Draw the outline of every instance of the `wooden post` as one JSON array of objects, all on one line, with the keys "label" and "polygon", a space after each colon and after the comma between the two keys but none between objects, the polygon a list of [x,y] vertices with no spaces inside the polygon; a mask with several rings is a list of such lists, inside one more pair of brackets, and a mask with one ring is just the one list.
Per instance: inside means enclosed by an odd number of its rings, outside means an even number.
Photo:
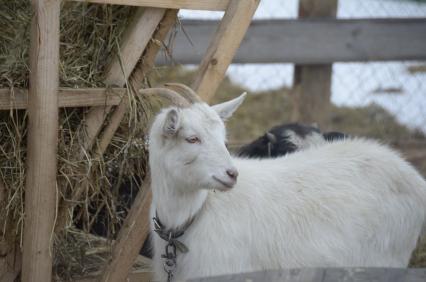
[{"label": "wooden post", "polygon": [[[328,124],[330,109],[332,66],[330,63],[325,65],[296,65],[294,77],[294,106],[293,119],[305,123],[318,123],[322,129],[326,129]],[[323,1],[307,0],[299,0],[299,18],[329,17],[336,18],[338,0],[327,0]]]},{"label": "wooden post", "polygon": [[25,199],[25,217],[23,247],[22,281],[40,281],[47,282],[52,280],[52,235],[54,228],[57,195],[56,190],[58,132],[58,111],[59,57],[59,38],[60,0],[31,0],[33,11],[30,50],[30,89],[28,105],[28,147],[26,163],[27,167]]},{"label": "wooden post", "polygon": [[146,176],[143,186],[139,192],[130,211],[125,220],[114,245],[111,263],[106,268],[100,281],[107,282],[123,282],[125,281],[134,262],[150,230],[150,223],[149,214],[152,195],[150,187],[150,178]]},{"label": "wooden post", "polygon": [[214,95],[222,80],[228,67],[232,60],[250,24],[252,17],[256,10],[260,0],[231,0],[213,38],[199,67],[198,72],[194,81],[192,87],[201,97],[204,100],[208,102]]}]

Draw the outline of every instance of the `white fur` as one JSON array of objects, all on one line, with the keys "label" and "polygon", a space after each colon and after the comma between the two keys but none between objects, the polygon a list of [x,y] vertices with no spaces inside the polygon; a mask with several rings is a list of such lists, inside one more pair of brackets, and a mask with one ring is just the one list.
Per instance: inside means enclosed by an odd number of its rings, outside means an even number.
[{"label": "white fur", "polygon": [[[188,108],[177,109],[179,116],[179,128],[174,136],[164,136],[163,127],[170,109],[163,110],[156,118],[150,131],[150,161],[153,197],[151,213],[157,212],[162,222],[170,229],[184,224],[193,214],[199,214],[180,240],[189,248],[188,254],[178,253],[175,279],[180,280],[203,276],[281,268],[304,267],[406,267],[417,240],[425,218],[426,196],[426,183],[415,169],[390,149],[373,141],[358,139],[347,139],[317,146],[281,158],[260,160],[232,158],[225,146],[225,127],[214,109],[205,104],[196,104]],[[154,267],[158,279],[165,280],[161,257],[166,243],[154,233]],[[234,167],[239,171],[238,181],[231,190],[212,178],[228,181],[225,171]],[[188,143],[185,138],[196,135],[202,142],[193,144]]]}]

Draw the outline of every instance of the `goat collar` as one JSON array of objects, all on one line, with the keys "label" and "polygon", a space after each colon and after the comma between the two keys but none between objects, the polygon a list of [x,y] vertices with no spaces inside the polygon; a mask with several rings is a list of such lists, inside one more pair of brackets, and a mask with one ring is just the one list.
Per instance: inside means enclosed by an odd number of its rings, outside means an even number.
[{"label": "goat collar", "polygon": [[170,282],[172,281],[173,275],[176,267],[177,251],[178,250],[183,253],[187,253],[189,250],[186,245],[177,239],[183,235],[184,235],[185,231],[189,228],[201,211],[204,205],[204,202],[202,207],[180,227],[175,229],[167,229],[164,225],[160,220],[156,211],[155,217],[153,217],[154,228],[154,232],[158,234],[160,238],[167,242],[165,249],[165,253],[161,255],[161,258],[164,259],[163,267],[165,272],[167,273],[167,281]]},{"label": "goat collar", "polygon": [[156,215],[153,219],[154,227],[154,231],[158,234],[160,238],[166,241],[167,243],[165,247],[165,253],[160,256],[165,260],[163,266],[164,270],[167,274],[167,281],[170,282],[172,281],[174,271],[176,267],[177,251],[178,250],[183,253],[185,253],[189,251],[185,244],[178,240],[176,240],[184,234],[184,233],[194,221],[198,213],[193,216],[184,224],[179,228],[175,229],[167,229],[164,225],[160,220],[156,211]]},{"label": "goat collar", "polygon": [[164,240],[170,244],[175,246],[177,250],[178,250],[183,253],[184,253],[188,252],[188,248],[181,242],[177,239],[182,236],[185,232],[190,226],[196,218],[197,214],[193,216],[184,223],[181,227],[174,229],[170,229],[166,228],[162,222],[160,220],[158,216],[158,215],[157,211],[155,217],[153,217],[154,228],[154,232],[158,234],[160,238]]}]

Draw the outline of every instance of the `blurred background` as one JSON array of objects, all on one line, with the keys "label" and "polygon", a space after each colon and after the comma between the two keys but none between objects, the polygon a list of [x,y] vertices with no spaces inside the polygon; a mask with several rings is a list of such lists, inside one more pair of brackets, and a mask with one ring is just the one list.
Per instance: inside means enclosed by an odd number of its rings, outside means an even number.
[{"label": "blurred background", "polygon": [[[321,130],[337,130],[356,136],[365,136],[379,139],[400,148],[407,158],[426,174],[426,61],[417,60],[414,53],[425,53],[426,46],[421,36],[426,37],[426,1],[394,0],[338,0],[321,1],[295,0],[279,0],[275,1],[261,1],[253,22],[232,64],[227,72],[227,76],[213,100],[215,102],[233,97],[243,91],[249,91],[249,97],[228,125],[230,143],[236,146],[246,143],[263,134],[272,126],[293,121],[318,124]],[[180,25],[172,35],[167,50],[158,61],[162,64],[175,67],[170,70],[160,66],[151,76],[153,83],[174,80],[190,83],[197,64],[204,53],[217,22],[222,16],[222,12],[180,11]],[[336,26],[333,17],[346,20],[347,26]],[[306,26],[296,26],[292,20],[303,17]],[[310,24],[324,27],[309,31]],[[351,39],[344,36],[347,29],[351,29]],[[326,40],[341,40],[329,44]],[[345,53],[338,50],[346,48],[349,52]],[[285,63],[294,60],[301,64]],[[360,25],[348,27],[355,22]],[[318,54],[327,54],[322,59]]]}]

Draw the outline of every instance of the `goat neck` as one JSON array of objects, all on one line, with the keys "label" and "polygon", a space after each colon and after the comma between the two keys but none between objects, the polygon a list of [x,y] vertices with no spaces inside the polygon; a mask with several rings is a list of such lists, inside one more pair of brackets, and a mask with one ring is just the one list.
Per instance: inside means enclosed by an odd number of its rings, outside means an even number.
[{"label": "goat neck", "polygon": [[207,198],[208,191],[203,189],[183,189],[186,187],[181,187],[174,181],[160,170],[151,171],[152,179],[152,183],[151,183],[153,194],[152,210],[157,212],[158,216],[167,229],[174,229],[182,226],[198,214],[202,208]]}]

